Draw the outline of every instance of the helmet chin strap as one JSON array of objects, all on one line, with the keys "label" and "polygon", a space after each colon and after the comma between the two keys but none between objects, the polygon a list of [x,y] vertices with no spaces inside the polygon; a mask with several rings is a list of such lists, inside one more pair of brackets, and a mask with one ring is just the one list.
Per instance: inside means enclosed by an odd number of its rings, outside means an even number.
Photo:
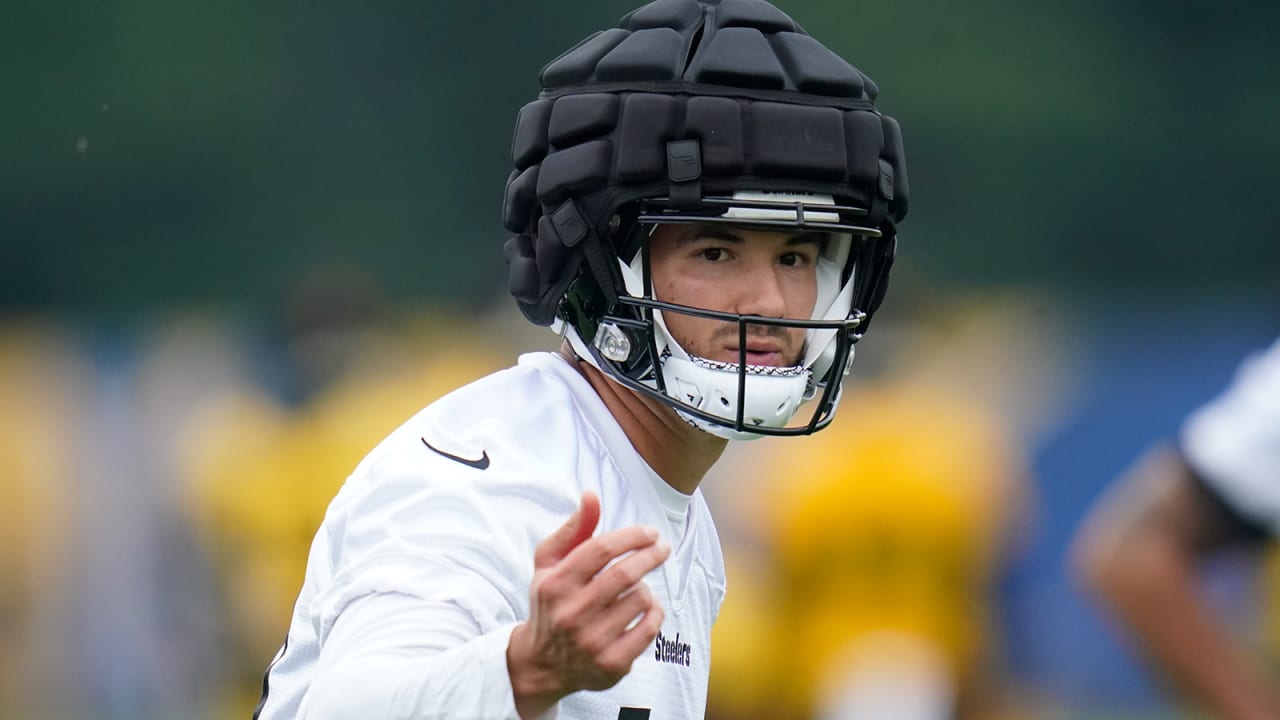
[{"label": "helmet chin strap", "polygon": [[[810,372],[800,367],[776,368],[781,373],[769,374],[756,370],[698,359],[684,360],[669,356],[660,361],[668,396],[678,401],[715,417],[719,421],[712,421],[676,407],[677,412],[696,427],[716,436],[736,440],[756,439],[764,435],[748,428],[783,428],[789,423],[803,401],[805,388],[809,385]],[[739,382],[745,385],[739,406]],[[737,430],[739,412],[743,430]]]}]

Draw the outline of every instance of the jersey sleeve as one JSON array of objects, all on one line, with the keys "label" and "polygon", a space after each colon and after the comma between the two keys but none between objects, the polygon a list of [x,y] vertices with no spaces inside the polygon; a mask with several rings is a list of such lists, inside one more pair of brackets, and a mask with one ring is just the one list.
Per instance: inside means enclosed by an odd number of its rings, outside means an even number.
[{"label": "jersey sleeve", "polygon": [[299,718],[306,720],[336,720],[377,717],[456,717],[518,718],[504,655],[514,623],[508,623],[484,634],[472,615],[451,603],[425,602],[416,597],[397,593],[375,593],[352,602],[334,623],[317,665],[312,689],[300,707]]},{"label": "jersey sleeve", "polygon": [[511,629],[528,614],[528,591],[536,543],[566,518],[565,501],[552,490],[557,483],[536,484],[528,476],[468,467],[419,448],[419,452],[393,453],[350,481],[325,520],[327,537],[313,554],[311,564],[329,568],[332,574],[309,608],[320,650],[315,676],[302,705],[302,717],[329,720],[376,717],[516,718],[505,653]]},{"label": "jersey sleeve", "polygon": [[1274,536],[1280,532],[1280,340],[1267,350],[1246,359],[1226,391],[1190,415],[1184,423],[1180,435],[1181,451],[1188,465],[1206,488],[1218,497],[1224,505],[1250,524],[1263,526]]}]

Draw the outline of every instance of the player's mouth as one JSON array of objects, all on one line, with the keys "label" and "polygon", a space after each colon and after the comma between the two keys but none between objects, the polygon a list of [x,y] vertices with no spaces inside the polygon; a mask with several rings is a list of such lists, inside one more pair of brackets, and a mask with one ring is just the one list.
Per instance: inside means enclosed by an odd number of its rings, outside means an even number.
[{"label": "player's mouth", "polygon": [[[748,343],[745,354],[746,364],[750,365],[779,367],[793,364],[790,360],[790,353],[785,352],[785,348],[780,343],[768,342]],[[726,348],[726,361],[736,364],[742,360],[739,347],[731,346]]]}]

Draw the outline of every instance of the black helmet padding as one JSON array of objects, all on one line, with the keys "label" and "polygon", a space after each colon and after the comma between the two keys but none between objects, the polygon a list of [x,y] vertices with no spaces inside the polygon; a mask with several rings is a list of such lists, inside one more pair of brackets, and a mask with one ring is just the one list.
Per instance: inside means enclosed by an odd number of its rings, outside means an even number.
[{"label": "black helmet padding", "polygon": [[607,261],[618,256],[611,244],[619,209],[637,200],[667,197],[684,204],[745,190],[818,193],[834,197],[837,203],[865,209],[864,223],[884,230],[890,258],[894,224],[907,214],[908,190],[900,129],[895,121],[875,110],[876,86],[865,75],[811,37],[781,11],[762,0],[658,0],[623,17],[620,27],[594,34],[546,66],[541,73],[543,93],[519,112],[512,144],[513,171],[504,198],[503,221],[513,236],[506,248],[511,292],[530,321],[550,325],[567,287],[586,260],[602,289],[613,296]]}]

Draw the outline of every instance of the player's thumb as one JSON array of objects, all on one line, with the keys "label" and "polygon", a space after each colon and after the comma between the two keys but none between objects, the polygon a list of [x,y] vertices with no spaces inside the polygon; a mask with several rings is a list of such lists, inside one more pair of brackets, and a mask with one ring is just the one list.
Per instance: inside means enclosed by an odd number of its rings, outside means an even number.
[{"label": "player's thumb", "polygon": [[591,536],[595,529],[600,517],[600,502],[598,496],[587,490],[582,496],[579,508],[555,531],[538,545],[535,555],[535,568],[543,568],[560,561],[572,550]]}]

